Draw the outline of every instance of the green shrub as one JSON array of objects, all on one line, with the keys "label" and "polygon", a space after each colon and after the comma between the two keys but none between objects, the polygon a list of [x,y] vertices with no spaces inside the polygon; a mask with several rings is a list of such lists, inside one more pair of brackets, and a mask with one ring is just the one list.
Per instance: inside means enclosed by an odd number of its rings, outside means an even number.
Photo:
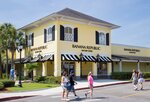
[{"label": "green shrub", "polygon": [[36,76],[35,78],[35,82],[44,82],[46,80],[46,76]]},{"label": "green shrub", "polygon": [[124,80],[128,80],[131,79],[132,73],[133,72],[113,72],[111,76],[112,79]]},{"label": "green shrub", "polygon": [[145,78],[150,78],[150,72],[145,72],[143,73],[144,77]]},{"label": "green shrub", "polygon": [[61,78],[61,77],[47,76],[38,76],[36,77],[35,78],[35,82],[46,83],[56,84],[60,84]]},{"label": "green shrub", "polygon": [[61,81],[61,77],[48,76],[46,77],[46,81],[44,82],[49,83],[56,84],[60,84]]},{"label": "green shrub", "polygon": [[4,88],[4,85],[1,81],[0,84],[0,90]]},{"label": "green shrub", "polygon": [[15,85],[15,81],[9,80],[0,80],[0,83],[1,81],[4,85],[4,87],[14,87]]}]

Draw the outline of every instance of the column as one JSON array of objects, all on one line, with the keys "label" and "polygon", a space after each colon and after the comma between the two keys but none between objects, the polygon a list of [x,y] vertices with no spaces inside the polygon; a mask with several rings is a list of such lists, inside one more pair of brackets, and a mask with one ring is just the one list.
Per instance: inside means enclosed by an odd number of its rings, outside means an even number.
[{"label": "column", "polygon": [[81,79],[80,74],[81,73],[80,70],[81,66],[80,68],[80,62],[75,62],[76,66],[75,64],[75,69],[76,79],[79,80]]},{"label": "column", "polygon": [[119,63],[119,72],[122,72],[122,60],[120,60]]},{"label": "column", "polygon": [[27,76],[27,69],[26,68],[27,64],[24,64],[24,76]]},{"label": "column", "polygon": [[36,76],[37,74],[37,73],[36,69],[33,69],[33,76]]},{"label": "column", "polygon": [[107,74],[109,79],[112,72],[112,70],[111,65],[112,67],[111,63],[107,63]]},{"label": "column", "polygon": [[43,62],[42,65],[42,76],[47,76],[47,62]]},{"label": "column", "polygon": [[54,50],[55,48],[54,59],[54,76],[61,76],[61,52],[60,54],[61,50],[60,47],[61,49],[60,45],[61,47],[60,40],[60,28],[59,19],[57,19],[56,27],[54,28],[56,28],[55,31],[55,45]]},{"label": "column", "polygon": [[93,74],[94,78],[97,79],[97,63],[93,62],[92,64]]},{"label": "column", "polygon": [[140,70],[140,61],[138,59],[137,65],[137,69]]}]

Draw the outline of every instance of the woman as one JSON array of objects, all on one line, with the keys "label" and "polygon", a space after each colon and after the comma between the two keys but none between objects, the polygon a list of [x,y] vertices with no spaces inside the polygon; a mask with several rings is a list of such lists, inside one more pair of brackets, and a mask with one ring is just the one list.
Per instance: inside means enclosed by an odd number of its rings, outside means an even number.
[{"label": "woman", "polygon": [[132,77],[131,77],[133,84],[134,90],[137,90],[139,88],[136,86],[138,82],[138,78],[136,70],[133,69]]},{"label": "woman", "polygon": [[86,99],[87,97],[87,95],[90,94],[90,98],[94,97],[93,96],[93,83],[94,81],[92,76],[92,72],[89,72],[89,73],[87,78],[90,90],[90,92],[89,90],[86,94],[85,92]]},{"label": "woman", "polygon": [[[69,80],[68,81],[67,72],[65,71],[63,71],[61,79],[61,85],[63,90],[62,95],[62,100],[70,100],[68,98],[68,93],[67,84]],[[65,95],[66,95],[66,96],[65,97]],[[65,98],[66,98],[67,99],[65,99]]]},{"label": "woman", "polygon": [[144,83],[143,72],[142,74],[140,70],[138,70],[138,83],[140,87],[140,90],[143,90],[143,81]]}]

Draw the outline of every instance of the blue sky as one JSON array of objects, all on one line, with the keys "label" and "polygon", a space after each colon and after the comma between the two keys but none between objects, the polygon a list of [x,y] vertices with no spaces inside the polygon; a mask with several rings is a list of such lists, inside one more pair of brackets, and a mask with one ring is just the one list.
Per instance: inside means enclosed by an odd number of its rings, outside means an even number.
[{"label": "blue sky", "polygon": [[1,0],[0,7],[0,23],[9,22],[16,26],[16,28],[19,28],[34,21],[39,19],[52,13],[58,11],[67,7],[81,12],[95,17],[105,21],[111,22],[111,23],[119,25],[121,27],[112,31],[112,43],[116,43],[130,45],[141,46],[146,47],[150,47],[150,39],[149,41],[150,35],[150,0],[5,0]]}]

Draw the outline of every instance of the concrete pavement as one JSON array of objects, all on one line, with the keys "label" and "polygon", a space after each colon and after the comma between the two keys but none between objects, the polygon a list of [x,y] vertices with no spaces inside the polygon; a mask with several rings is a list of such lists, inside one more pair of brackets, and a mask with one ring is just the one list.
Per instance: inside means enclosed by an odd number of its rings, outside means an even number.
[{"label": "concrete pavement", "polygon": [[[4,93],[0,93],[0,99],[5,98],[13,97],[24,96],[37,96],[42,95],[40,96],[54,95],[59,93],[61,94],[62,89],[61,87],[58,87],[54,88],[47,89],[35,91],[19,92],[14,92]],[[104,79],[100,79],[98,80],[94,80],[94,87],[100,87],[112,85],[119,84],[130,83],[127,81],[120,81],[116,80]],[[88,88],[88,85],[87,80],[80,80],[82,81],[77,81],[77,83],[79,84],[75,85],[75,89],[78,90],[84,89]]]}]

